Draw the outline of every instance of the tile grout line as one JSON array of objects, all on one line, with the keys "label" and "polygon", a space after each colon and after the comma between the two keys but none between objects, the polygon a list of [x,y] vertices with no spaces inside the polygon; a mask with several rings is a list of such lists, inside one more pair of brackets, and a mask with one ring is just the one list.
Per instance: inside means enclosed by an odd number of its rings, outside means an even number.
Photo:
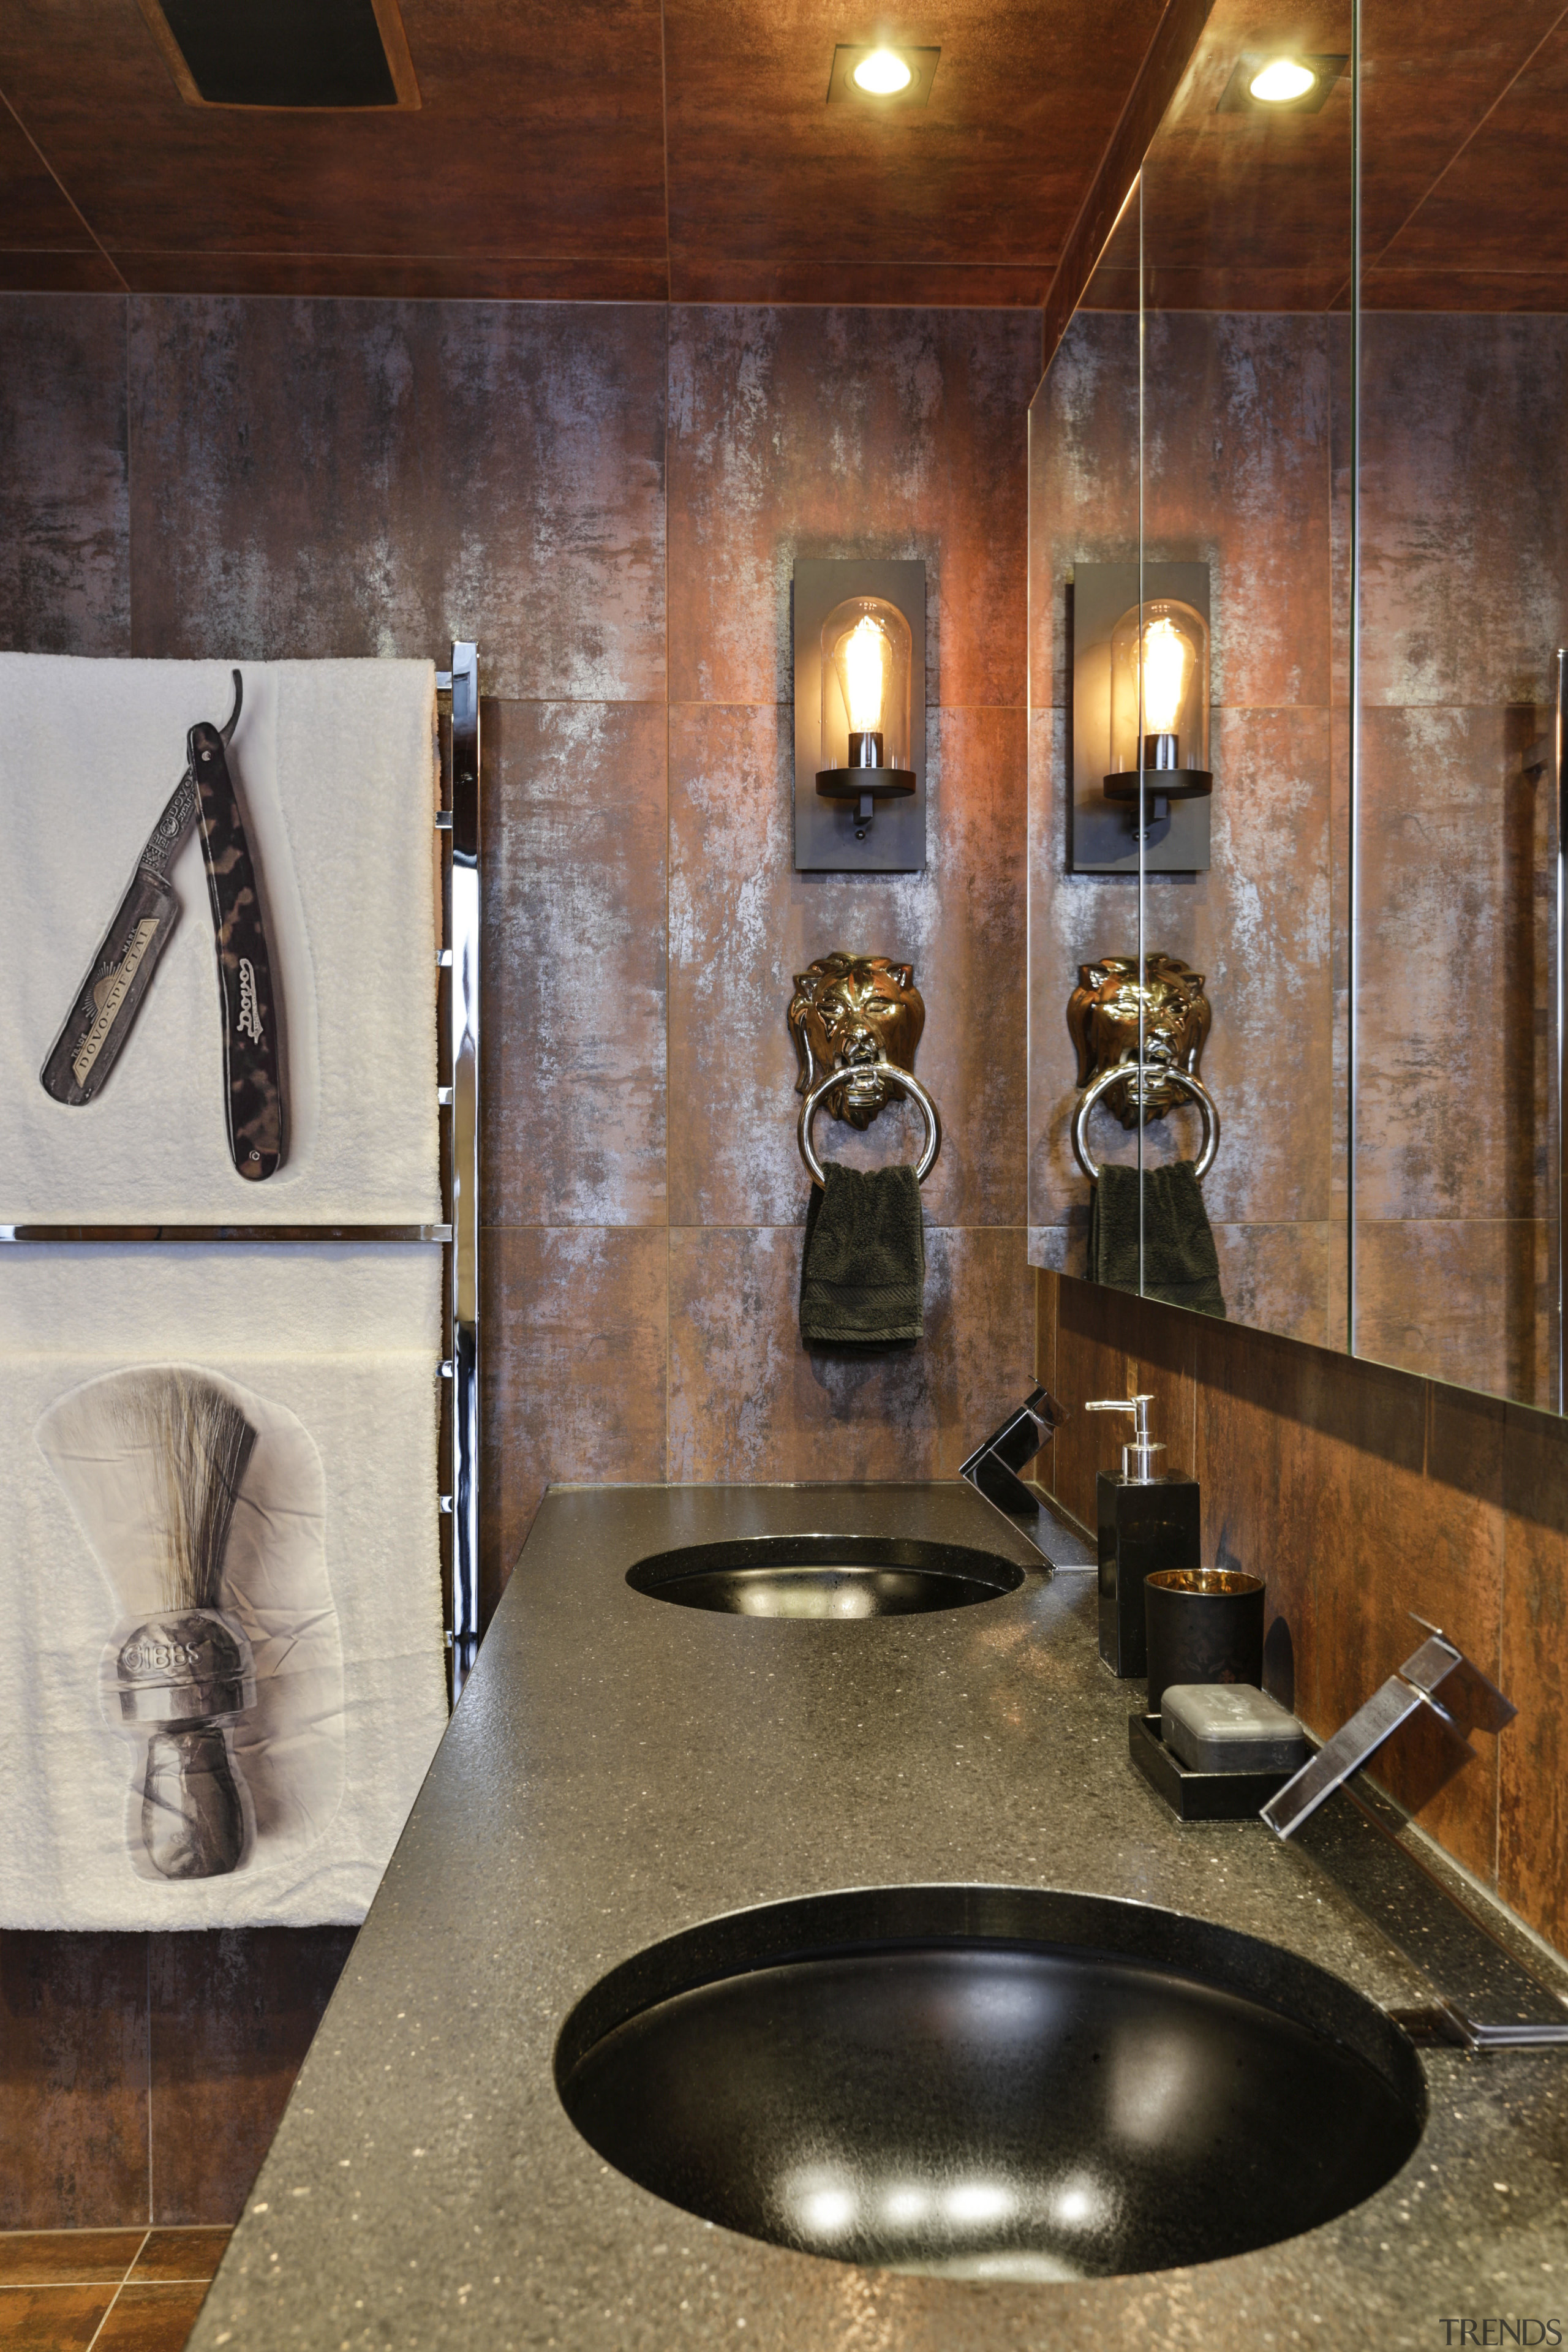
[{"label": "tile grout line", "polygon": [[[672,257],[670,230],[668,142],[668,42],[664,0],[660,0],[659,14],[660,49],[661,155],[663,176],[665,250],[664,258],[664,275],[667,344],[667,404],[668,333],[668,312],[672,298]],[[667,529],[668,525],[668,470],[666,483]],[[668,539],[667,535],[667,589],[668,585]],[[667,404],[667,457],[668,454],[668,408]],[[667,600],[667,648],[668,645],[668,604]]]},{"label": "tile grout line", "polygon": [[126,294],[130,291],[128,282],[46,154],[23,121],[16,106],[7,94],[0,90],[0,100],[89,238],[93,247],[104,260]]},{"label": "tile grout line", "polygon": [[115,2290],[86,2348],[86,2352],[92,2352],[92,2347],[97,2345],[142,2253],[152,2233],[150,2226],[143,2233],[141,2241]]},{"label": "tile grout line", "polygon": [[1331,1230],[1325,1240],[1323,1330],[1325,1344],[1333,1344],[1332,1272],[1332,1225],[1338,1108],[1335,1083],[1336,1040],[1339,1023],[1335,982],[1335,934],[1338,889],[1338,848],[1336,824],[1335,666],[1336,660],[1335,631],[1337,565],[1336,528],[1335,340],[1332,326],[1325,323],[1323,338],[1328,418],[1324,433],[1325,555],[1325,600],[1328,624],[1327,794],[1329,1105],[1325,1139],[1326,1195]]},{"label": "tile grout line", "polygon": [[[1199,1355],[1200,1333],[1194,1331],[1188,1335],[1191,1345],[1189,1359],[1191,1389],[1191,1409],[1188,1458],[1191,1475],[1195,1481],[1199,1478],[1198,1461],[1199,1384]],[[1201,1506],[1200,1506],[1200,1554],[1202,1549]]]},{"label": "tile grout line", "polygon": [[88,2343],[84,2352],[93,2352],[93,2347],[97,2346],[118,2302],[126,2284],[122,2279],[116,2287],[103,2315]]},{"label": "tile grout line", "polygon": [[[665,1397],[662,1460],[666,1479],[670,1474],[673,1390],[671,1320],[670,1310],[674,1230],[670,1215],[670,918],[673,854],[670,669],[670,425],[672,407],[671,368],[672,331],[670,305],[665,308],[665,406],[663,507],[664,536],[664,578],[665,781],[666,823],[663,964],[665,1223],[663,1339],[665,1368]],[[666,106],[666,184],[667,288],[668,266],[668,110]],[[660,16],[662,70],[664,37],[664,11],[661,0]]]},{"label": "tile grout line", "polygon": [[126,653],[132,656],[135,646],[132,468],[132,401],[131,295],[128,289],[123,300],[124,337],[125,452],[125,481],[127,502],[126,567]]},{"label": "tile grout line", "polygon": [[[1510,1469],[1509,1413],[1505,1402],[1502,1418],[1500,1493],[1500,1551],[1498,1593],[1499,1617],[1492,1680],[1498,1689],[1502,1690],[1507,1633],[1510,1496]],[[1493,1798],[1491,1892],[1499,1902],[1503,1902],[1501,1834],[1505,1755],[1500,1736],[1496,1745]]]},{"label": "tile grout line", "polygon": [[1363,261],[1363,274],[1369,267],[1373,268],[1389,252],[1477,139],[1496,112],[1568,18],[1567,9],[1555,18],[1441,167],[1436,175],[1370,262]]}]

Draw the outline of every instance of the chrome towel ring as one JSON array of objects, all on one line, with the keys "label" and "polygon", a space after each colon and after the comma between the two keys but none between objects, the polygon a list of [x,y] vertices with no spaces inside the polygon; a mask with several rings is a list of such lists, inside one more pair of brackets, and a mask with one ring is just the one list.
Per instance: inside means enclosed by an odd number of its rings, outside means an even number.
[{"label": "chrome towel ring", "polygon": [[810,1128],[816,1110],[831,1091],[855,1075],[857,1068],[874,1073],[886,1083],[893,1085],[915,1102],[922,1113],[927,1128],[927,1139],[914,1168],[918,1182],[922,1184],[938,1160],[942,1140],[941,1118],[933,1100],[917,1077],[880,1055],[876,1061],[859,1065],[841,1065],[823,1077],[804,1098],[796,1125],[800,1151],[815,1186],[825,1187],[825,1173],[811,1143]]},{"label": "chrome towel ring", "polygon": [[[1095,1102],[1112,1084],[1127,1080],[1136,1087],[1139,1074],[1135,1063],[1122,1062],[1101,1069],[1085,1090],[1072,1118],[1070,1132],[1073,1150],[1080,1168],[1091,1182],[1099,1181],[1100,1171],[1089,1156],[1087,1145],[1087,1119]],[[1217,1152],[1221,1129],[1220,1115],[1212,1095],[1197,1076],[1175,1065],[1158,1064],[1159,1077],[1184,1088],[1195,1101],[1204,1124],[1204,1139],[1194,1171],[1200,1181],[1211,1168]],[[1151,1073],[1155,1066],[1145,1065]]]}]

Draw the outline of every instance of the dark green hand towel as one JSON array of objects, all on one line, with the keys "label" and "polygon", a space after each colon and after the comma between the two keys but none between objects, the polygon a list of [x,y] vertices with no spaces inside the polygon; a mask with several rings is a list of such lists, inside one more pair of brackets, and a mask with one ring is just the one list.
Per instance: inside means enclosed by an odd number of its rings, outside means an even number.
[{"label": "dark green hand towel", "polygon": [[918,1181],[910,1165],[866,1171],[854,1170],[829,1160],[824,1163],[825,1188],[813,1187],[807,1214],[800,1289],[800,1326],[806,1344],[875,1347],[920,1339],[923,1331],[923,1222]]},{"label": "dark green hand towel", "polygon": [[[1226,1316],[1214,1238],[1193,1160],[1182,1160],[1144,1171],[1142,1288],[1145,1295],[1224,1319]],[[1130,1291],[1139,1291],[1139,1181],[1136,1167],[1114,1164],[1104,1166],[1092,1193],[1089,1235],[1089,1279]]]}]

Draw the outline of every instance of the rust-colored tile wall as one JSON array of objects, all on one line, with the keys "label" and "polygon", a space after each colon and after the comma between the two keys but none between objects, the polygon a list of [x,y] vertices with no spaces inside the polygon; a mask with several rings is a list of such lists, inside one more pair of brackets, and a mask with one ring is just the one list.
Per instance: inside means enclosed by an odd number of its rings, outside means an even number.
[{"label": "rust-colored tile wall", "polygon": [[93,296],[0,301],[0,622],[7,649],[108,656],[128,650],[130,580],[129,466],[126,425],[126,320],[122,304]]},{"label": "rust-colored tile wall", "polygon": [[[1416,1644],[1409,1610],[1445,1626],[1510,1695],[1520,1713],[1500,1739],[1475,1734],[1477,1756],[1420,1814],[1421,1824],[1558,1948],[1568,1948],[1568,1806],[1563,1796],[1564,1593],[1568,1587],[1568,1422],[1415,1375],[1044,1272],[1040,1276],[1041,1376],[1075,1410],[1089,1396],[1150,1389],[1172,1464],[1201,1479],[1205,1557],[1264,1576],[1268,1586],[1266,1680],[1316,1733],[1331,1733]],[[1054,1444],[1047,1474],[1068,1508],[1093,1521],[1095,1472],[1116,1466],[1117,1431],[1076,1411]]]},{"label": "rust-colored tile wall", "polygon": [[[549,1479],[738,1479],[949,1472],[1029,1377],[1036,1304],[1026,1249],[1026,413],[1040,371],[1036,313],[168,297],[0,299],[0,434],[8,556],[0,564],[0,643],[16,647],[159,656],[434,655],[453,634],[479,639],[485,690],[485,1583],[498,1593]],[[347,1946],[342,1935],[244,1936],[0,1942],[10,2226],[231,2219]],[[784,1018],[795,970],[837,945],[911,958],[929,1008],[921,1066],[946,1116],[946,1147],[929,1187],[928,1335],[921,1349],[880,1361],[805,1356],[795,1322],[806,1182],[794,1147],[795,1061]],[[795,553],[921,556],[928,565],[929,864],[919,877],[802,877],[792,871],[790,577]]]},{"label": "rust-colored tile wall", "polygon": [[165,1935],[0,1933],[0,2227],[7,2231],[234,2221],[278,2122],[299,2066],[354,1940],[352,1928]]},{"label": "rust-colored tile wall", "polygon": [[[964,1433],[998,1416],[1032,1355],[1033,1307],[1025,1246],[1025,1174],[1026,413],[1039,369],[1040,322],[1029,314],[689,308],[672,311],[670,350],[670,895],[668,1052],[671,1102],[668,1475],[682,1480],[889,1475],[963,1459]],[[783,1019],[795,971],[834,947],[907,957],[928,1004],[920,1070],[944,1111],[944,1152],[925,1191],[930,1268],[925,1344],[912,1355],[867,1362],[804,1354],[794,1319],[807,1184],[794,1144],[795,1054]],[[858,553],[923,558],[927,565],[928,866],[921,876],[797,876],[791,850],[793,687],[789,587],[795,559]]]},{"label": "rust-colored tile wall", "polygon": [[1547,729],[1552,651],[1560,642],[1568,577],[1556,521],[1568,494],[1562,425],[1568,323],[1558,318],[1397,314],[1365,317],[1362,425],[1363,665],[1360,848],[1362,925],[1356,1187],[1358,1349],[1411,1370],[1443,1375],[1524,1402],[1552,1401],[1556,1342],[1554,1158],[1550,773],[1526,755]]},{"label": "rust-colored tile wall", "polygon": [[355,1938],[351,1928],[276,1929],[169,1934],[148,1937],[150,2003],[150,2220],[155,2224],[213,2224],[237,2220],[261,2157],[274,2134],[300,2066]]}]

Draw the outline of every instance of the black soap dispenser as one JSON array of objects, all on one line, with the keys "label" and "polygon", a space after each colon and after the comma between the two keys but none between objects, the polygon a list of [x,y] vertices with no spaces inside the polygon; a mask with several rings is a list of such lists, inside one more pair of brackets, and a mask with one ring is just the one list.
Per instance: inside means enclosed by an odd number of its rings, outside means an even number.
[{"label": "black soap dispenser", "polygon": [[1134,1415],[1133,1441],[1123,1446],[1121,1474],[1100,1472],[1097,1482],[1099,1632],[1100,1655],[1116,1675],[1126,1678],[1143,1675],[1147,1666],[1144,1584],[1147,1576],[1161,1570],[1196,1569],[1201,1565],[1200,1493],[1196,1480],[1163,1473],[1154,1466],[1163,1446],[1151,1441],[1148,1423],[1149,1394],[1139,1394],[1124,1400],[1093,1401],[1085,1411],[1128,1412]]}]

